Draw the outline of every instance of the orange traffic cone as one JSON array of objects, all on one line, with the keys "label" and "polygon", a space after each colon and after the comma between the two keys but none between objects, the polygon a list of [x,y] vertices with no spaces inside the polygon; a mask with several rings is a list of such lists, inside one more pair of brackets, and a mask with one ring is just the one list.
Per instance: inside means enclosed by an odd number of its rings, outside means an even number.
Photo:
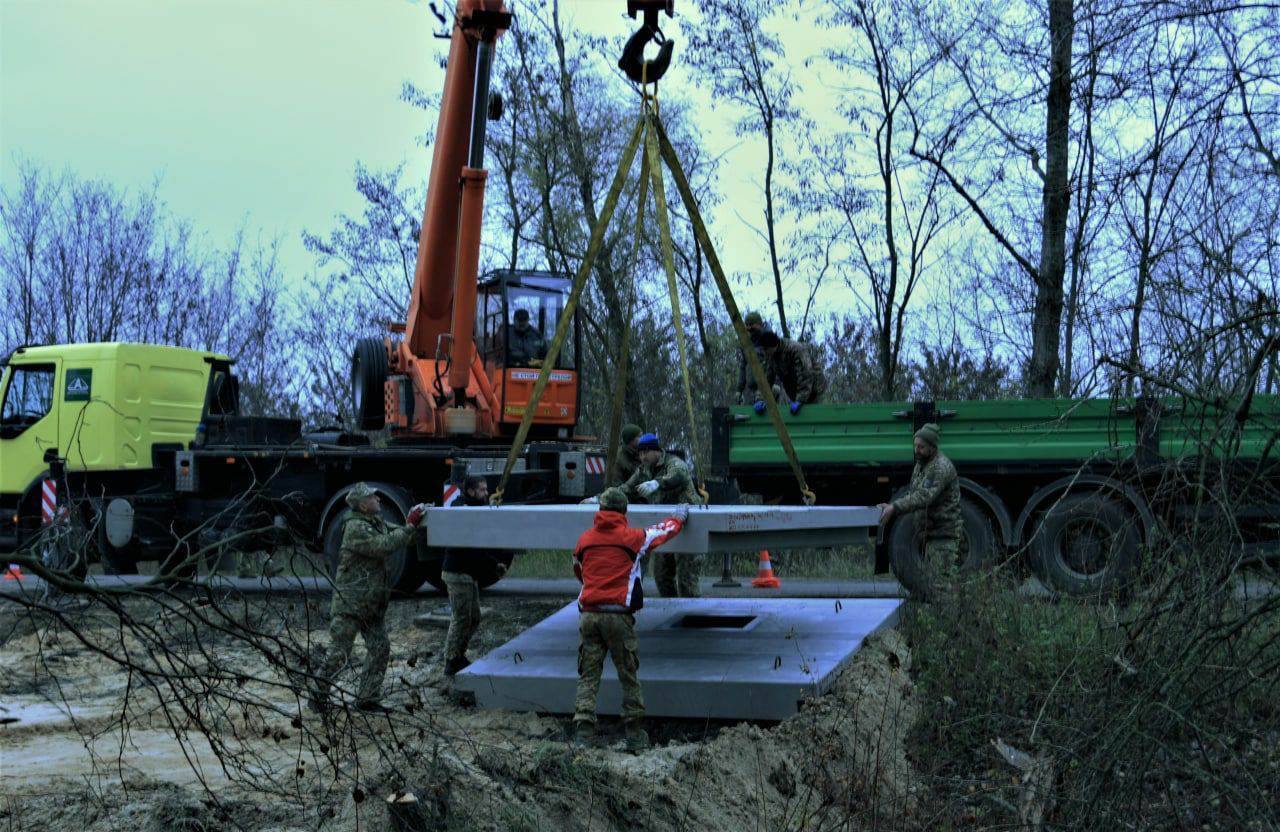
[{"label": "orange traffic cone", "polygon": [[774,574],[770,560],[769,554],[767,550],[761,550],[757,577],[752,582],[752,586],[758,588],[780,588],[781,582]]},{"label": "orange traffic cone", "polygon": [[19,565],[10,563],[7,570],[4,574],[2,580],[6,581],[13,580],[21,581],[23,576]]}]

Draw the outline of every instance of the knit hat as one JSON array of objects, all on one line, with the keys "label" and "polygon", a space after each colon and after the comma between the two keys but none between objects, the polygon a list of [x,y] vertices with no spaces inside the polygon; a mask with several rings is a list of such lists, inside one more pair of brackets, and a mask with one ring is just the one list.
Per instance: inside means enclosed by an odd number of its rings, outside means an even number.
[{"label": "knit hat", "polygon": [[753,311],[747,313],[744,319],[744,323],[746,326],[759,325],[763,325],[763,319],[760,313]]},{"label": "knit hat", "polygon": [[640,437],[637,449],[639,451],[656,450],[660,451],[662,448],[659,437],[653,433],[645,433]]},{"label": "knit hat", "polygon": [[620,488],[612,487],[603,491],[599,496],[599,509],[621,513],[626,513],[628,505],[628,500],[624,492]]},{"label": "knit hat", "polygon": [[345,495],[345,500],[349,506],[355,507],[366,498],[377,493],[364,482],[356,482]]},{"label": "knit hat", "polygon": [[630,423],[623,426],[621,430],[621,440],[623,444],[627,444],[638,437],[643,433],[642,429],[637,425]]},{"label": "knit hat", "polygon": [[940,429],[938,425],[934,423],[928,423],[923,426],[914,434],[915,438],[922,439],[936,449],[939,444],[939,435]]}]

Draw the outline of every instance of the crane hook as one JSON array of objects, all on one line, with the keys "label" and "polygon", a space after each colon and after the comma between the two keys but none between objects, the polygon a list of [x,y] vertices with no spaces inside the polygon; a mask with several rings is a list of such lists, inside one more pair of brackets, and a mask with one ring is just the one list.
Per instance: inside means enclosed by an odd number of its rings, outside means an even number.
[{"label": "crane hook", "polygon": [[[658,25],[659,11],[665,11],[669,17],[673,15],[673,2],[669,0],[628,0],[628,12],[634,18],[639,10],[644,14],[644,25],[628,39],[618,63],[619,68],[636,84],[654,83],[664,75],[671,62],[674,41],[665,36]],[[644,59],[644,50],[651,40],[660,46],[658,56],[652,60]]]}]

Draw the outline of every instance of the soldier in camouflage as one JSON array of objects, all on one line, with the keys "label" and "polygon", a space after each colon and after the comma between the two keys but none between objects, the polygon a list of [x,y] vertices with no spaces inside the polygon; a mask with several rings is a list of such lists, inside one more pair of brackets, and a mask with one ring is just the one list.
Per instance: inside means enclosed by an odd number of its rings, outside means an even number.
[{"label": "soldier in camouflage", "polygon": [[417,526],[424,514],[425,506],[415,506],[409,513],[406,526],[392,527],[381,516],[380,496],[364,483],[357,483],[347,492],[346,501],[352,510],[345,520],[331,606],[330,645],[317,677],[317,685],[310,702],[312,710],[323,711],[327,705],[329,689],[336,674],[349,658],[356,634],[360,634],[366,646],[366,657],[357,694],[356,706],[364,710],[379,710],[382,683],[391,650],[385,626],[385,615],[389,599],[389,590],[386,558],[412,541]]},{"label": "soldier in camouflage", "polygon": [[615,460],[613,479],[605,485],[608,487],[619,486],[627,482],[634,473],[640,466],[640,461],[638,447],[639,440],[643,432],[641,428],[633,423],[622,426],[621,433],[621,442]]},{"label": "soldier in camouflage", "polygon": [[[757,386],[754,376],[750,369],[747,354],[740,350],[739,359],[739,372],[736,390],[738,404],[748,404],[757,397]],[[744,325],[750,335],[752,347],[763,368],[764,364],[763,352],[760,346],[760,338],[765,332],[770,331],[759,312],[751,311],[744,318]]]},{"label": "soldier in camouflage", "polygon": [[[621,488],[629,500],[647,502],[651,504],[688,505],[701,505],[703,501],[695,488],[690,470],[683,460],[664,451],[657,435],[651,433],[641,436],[637,446],[641,465]],[[662,597],[700,597],[699,582],[702,563],[702,555],[664,553],[660,551],[653,556],[653,576]]]},{"label": "soldier in camouflage", "polygon": [[[764,358],[764,367],[769,381],[780,404],[787,405],[793,415],[798,414],[804,405],[819,402],[825,393],[827,385],[824,371],[811,346],[786,338],[781,338],[775,333],[767,331],[761,334],[759,342]],[[757,413],[763,413],[765,409],[763,400],[757,400],[754,406]]]},{"label": "soldier in camouflage", "polygon": [[939,427],[929,422],[915,433],[913,445],[915,463],[908,492],[891,503],[881,505],[881,525],[887,527],[894,517],[918,511],[922,512],[921,525],[925,562],[931,572],[940,576],[937,589],[942,593],[948,592],[954,580],[962,530],[958,476],[953,464],[939,449]]}]

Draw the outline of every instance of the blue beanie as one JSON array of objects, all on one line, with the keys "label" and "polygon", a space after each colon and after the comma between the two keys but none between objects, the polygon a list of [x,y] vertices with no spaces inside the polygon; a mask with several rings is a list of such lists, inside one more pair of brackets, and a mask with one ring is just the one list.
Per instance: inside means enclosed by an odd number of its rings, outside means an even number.
[{"label": "blue beanie", "polygon": [[662,450],[661,442],[656,434],[652,433],[646,433],[639,438],[637,449],[638,451],[655,450]]}]

